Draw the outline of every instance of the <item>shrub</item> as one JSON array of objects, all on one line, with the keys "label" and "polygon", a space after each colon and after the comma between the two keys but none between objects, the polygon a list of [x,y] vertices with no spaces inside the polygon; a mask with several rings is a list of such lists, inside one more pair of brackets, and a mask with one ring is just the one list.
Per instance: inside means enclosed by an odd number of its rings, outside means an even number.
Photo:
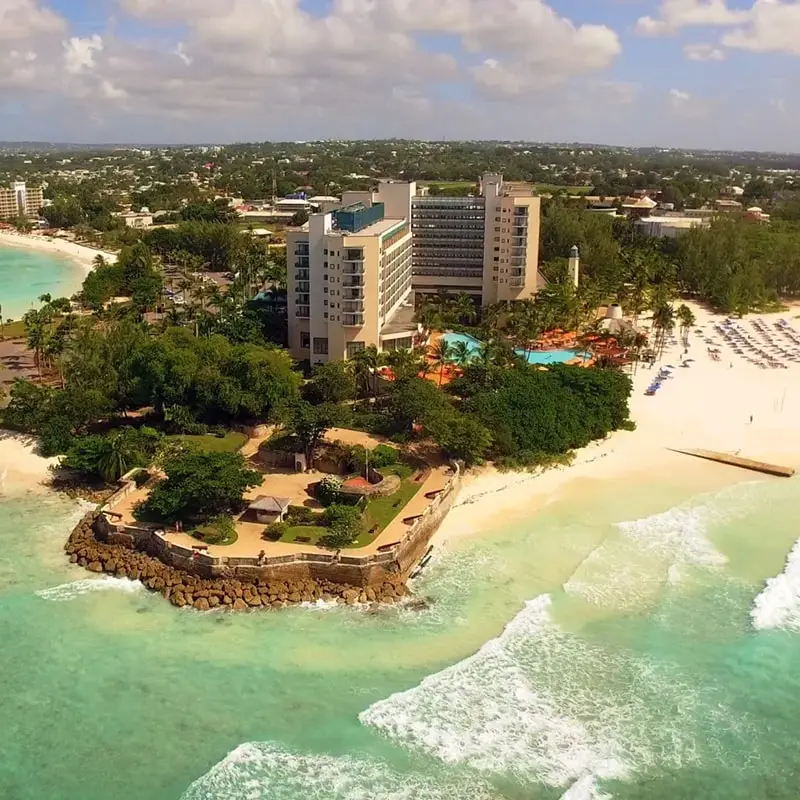
[{"label": "shrub", "polygon": [[338,501],[342,486],[342,482],[341,478],[332,475],[328,475],[321,480],[317,485],[316,490],[317,499],[325,506],[332,506]]},{"label": "shrub", "polygon": [[317,514],[311,509],[304,506],[299,506],[291,505],[288,510],[286,520],[290,525],[313,525],[318,524],[321,515]]},{"label": "shrub", "polygon": [[233,543],[237,540],[237,535],[233,518],[228,515],[219,515],[208,522],[199,526],[194,531],[192,535],[210,545],[228,545]]},{"label": "shrub", "polygon": [[149,472],[145,469],[139,469],[131,476],[135,483],[138,489],[146,484],[150,478]]},{"label": "shrub", "polygon": [[354,541],[361,532],[363,525],[363,518],[361,512],[356,507],[341,505],[332,505],[325,511],[325,522],[330,531],[321,541],[326,546],[334,548],[346,547]]},{"label": "shrub", "polygon": [[287,534],[290,527],[286,522],[273,522],[264,529],[263,537],[271,541],[277,541]]},{"label": "shrub", "polygon": [[370,463],[376,468],[384,467],[394,465],[400,462],[401,456],[400,451],[389,446],[381,444],[376,447],[370,454]]}]

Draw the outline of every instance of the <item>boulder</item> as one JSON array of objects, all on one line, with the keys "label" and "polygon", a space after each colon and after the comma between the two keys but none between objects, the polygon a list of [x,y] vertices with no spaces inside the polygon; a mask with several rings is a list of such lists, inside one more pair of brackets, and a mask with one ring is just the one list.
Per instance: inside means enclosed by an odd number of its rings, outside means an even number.
[{"label": "boulder", "polygon": [[303,599],[300,593],[296,592],[296,591],[288,595],[288,601],[292,603],[300,603]]},{"label": "boulder", "polygon": [[199,611],[208,611],[210,608],[208,600],[204,597],[200,597],[194,601],[194,608]]},{"label": "boulder", "polygon": [[208,598],[209,604],[212,607],[216,607],[220,605],[220,601],[219,597],[214,594],[213,594]]},{"label": "boulder", "polygon": [[245,599],[248,605],[252,607],[261,607],[263,604],[260,595],[255,594],[250,596],[250,597]]},{"label": "boulder", "polygon": [[103,572],[102,564],[98,561],[93,561],[87,565],[87,569],[92,572],[99,573]]},{"label": "boulder", "polygon": [[187,602],[183,594],[178,592],[175,592],[171,594],[170,600],[172,604],[178,607],[184,607]]},{"label": "boulder", "polygon": [[238,611],[248,610],[248,605],[238,596],[234,601],[232,606],[233,610]]}]

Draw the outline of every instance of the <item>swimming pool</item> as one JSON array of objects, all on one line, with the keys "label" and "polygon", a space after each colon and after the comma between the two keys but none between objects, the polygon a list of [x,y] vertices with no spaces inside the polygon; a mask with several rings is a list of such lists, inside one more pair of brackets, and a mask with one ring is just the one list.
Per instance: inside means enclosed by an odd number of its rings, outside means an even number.
[{"label": "swimming pool", "polygon": [[[523,357],[527,357],[528,364],[548,365],[547,364],[563,363],[584,355],[583,351],[567,349],[563,349],[547,351],[533,351],[526,353],[523,349],[518,349],[514,352]],[[450,345],[463,341],[467,346],[470,354],[474,354],[480,351],[482,346],[481,342],[468,334],[456,333],[446,333],[442,338]]]}]

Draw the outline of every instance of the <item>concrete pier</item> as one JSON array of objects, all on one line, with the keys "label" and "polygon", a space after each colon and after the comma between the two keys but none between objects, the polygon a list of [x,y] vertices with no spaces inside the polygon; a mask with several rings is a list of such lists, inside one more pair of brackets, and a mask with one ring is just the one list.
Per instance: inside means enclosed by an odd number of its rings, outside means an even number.
[{"label": "concrete pier", "polygon": [[673,450],[676,452],[737,467],[770,475],[788,478],[794,476],[795,472],[794,468],[754,460],[730,454],[700,449],[692,449],[688,450]]}]

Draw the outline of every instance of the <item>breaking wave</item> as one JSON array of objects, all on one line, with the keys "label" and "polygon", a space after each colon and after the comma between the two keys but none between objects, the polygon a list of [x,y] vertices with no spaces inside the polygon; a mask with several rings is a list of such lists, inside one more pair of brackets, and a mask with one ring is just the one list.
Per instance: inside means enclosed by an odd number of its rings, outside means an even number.
[{"label": "breaking wave", "polygon": [[767,580],[765,588],[754,600],[751,610],[751,618],[755,629],[772,629],[779,628],[800,632],[800,539],[797,539],[787,558],[785,568],[781,574]]},{"label": "breaking wave", "polygon": [[112,576],[104,576],[96,578],[89,578],[76,581],[41,590],[34,592],[37,596],[49,601],[63,602],[71,600],[79,596],[94,592],[116,590],[130,593],[134,593],[142,590],[143,586],[140,582]]},{"label": "breaking wave", "polygon": [[297,754],[269,743],[245,743],[237,748],[187,789],[180,800],[295,800],[299,797],[329,800],[494,800],[498,797],[489,786],[474,777],[424,776],[418,773],[399,773],[381,762],[364,757]]},{"label": "breaking wave", "polygon": [[660,668],[643,657],[634,657],[563,633],[550,617],[551,597],[544,595],[528,602],[497,639],[487,642],[474,656],[423,680],[419,686],[377,702],[359,715],[362,723],[375,728],[397,744],[428,753],[449,764],[462,764],[487,775],[507,776],[525,784],[544,784],[562,789],[567,800],[603,800],[597,784],[604,779],[624,779],[635,770],[657,766],[677,768],[699,763],[698,745],[686,720],[711,717],[720,731],[732,729],[725,710],[717,702],[704,702],[667,664]]}]

